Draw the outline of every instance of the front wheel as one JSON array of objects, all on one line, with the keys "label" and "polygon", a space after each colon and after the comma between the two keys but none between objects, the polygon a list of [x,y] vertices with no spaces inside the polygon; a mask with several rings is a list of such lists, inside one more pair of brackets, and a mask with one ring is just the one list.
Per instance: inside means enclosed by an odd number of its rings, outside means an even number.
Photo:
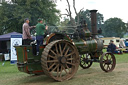
[{"label": "front wheel", "polygon": [[110,72],[114,70],[116,64],[116,60],[114,55],[111,53],[107,53],[109,52],[102,54],[101,58],[100,59],[100,66],[102,70],[106,72]]},{"label": "front wheel", "polygon": [[84,69],[88,69],[90,66],[91,68],[91,66],[93,62],[91,60],[91,56],[87,53],[88,54],[81,55],[80,60],[80,66]]}]

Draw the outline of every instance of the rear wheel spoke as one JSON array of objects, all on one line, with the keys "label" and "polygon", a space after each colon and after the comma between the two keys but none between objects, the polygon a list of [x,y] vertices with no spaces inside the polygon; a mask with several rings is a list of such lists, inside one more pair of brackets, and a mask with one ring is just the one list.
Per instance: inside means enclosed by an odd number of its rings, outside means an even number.
[{"label": "rear wheel spoke", "polygon": [[57,54],[59,54],[57,47],[57,44],[55,44],[55,46]]},{"label": "rear wheel spoke", "polygon": [[70,65],[75,66],[75,64],[69,62],[65,62]]},{"label": "rear wheel spoke", "polygon": [[74,52],[71,53],[65,56],[66,57],[68,57],[76,53]]},{"label": "rear wheel spoke", "polygon": [[66,66],[69,71],[70,74],[70,69],[66,63]]},{"label": "rear wheel spoke", "polygon": [[47,69],[49,70],[56,64],[54,63]]},{"label": "rear wheel spoke", "polygon": [[47,63],[56,62],[58,62],[58,60],[51,60],[47,61]]},{"label": "rear wheel spoke", "polygon": [[48,57],[55,59],[55,56],[53,56],[49,54]]},{"label": "rear wheel spoke", "polygon": [[65,53],[66,56],[67,54],[69,50],[69,49],[68,47]]},{"label": "rear wheel spoke", "polygon": [[64,47],[62,52],[64,53],[65,50],[67,46],[67,42]]},{"label": "rear wheel spoke", "polygon": [[58,67],[59,65],[58,63],[52,70],[51,72],[55,71]]},{"label": "rear wheel spoke", "polygon": [[59,67],[58,65],[57,72],[57,79],[59,76]]},{"label": "rear wheel spoke", "polygon": [[63,70],[62,66],[61,65],[60,76],[60,77],[63,76],[61,75]]},{"label": "rear wheel spoke", "polygon": [[59,45],[60,54],[62,57],[62,50],[60,42]]},{"label": "rear wheel spoke", "polygon": [[66,60],[73,60],[73,58],[69,58]]},{"label": "rear wheel spoke", "polygon": [[63,69],[67,75],[67,73],[68,73],[63,65],[62,64]]},{"label": "rear wheel spoke", "polygon": [[56,53],[51,49],[50,51],[56,56]]}]

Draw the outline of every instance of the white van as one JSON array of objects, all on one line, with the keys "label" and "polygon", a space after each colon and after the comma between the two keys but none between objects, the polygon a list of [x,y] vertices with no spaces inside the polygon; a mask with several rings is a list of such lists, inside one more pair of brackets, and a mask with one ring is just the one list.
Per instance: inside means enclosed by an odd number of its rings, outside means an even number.
[{"label": "white van", "polygon": [[111,40],[113,40],[115,45],[118,47],[119,47],[120,39],[119,37],[106,37],[102,38],[99,38],[103,40],[103,41],[104,46],[106,49],[109,44]]}]

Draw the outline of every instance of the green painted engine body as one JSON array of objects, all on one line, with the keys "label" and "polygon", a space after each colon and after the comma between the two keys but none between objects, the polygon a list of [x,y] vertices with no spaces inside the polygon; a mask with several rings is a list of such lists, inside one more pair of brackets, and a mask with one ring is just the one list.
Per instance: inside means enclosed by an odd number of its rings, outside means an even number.
[{"label": "green painted engine body", "polygon": [[[86,31],[85,34],[85,38],[81,39],[82,38],[77,39],[73,38],[75,39],[71,39],[69,35],[64,34],[60,33],[55,33],[51,34],[44,39],[44,45],[42,46],[40,46],[40,54],[37,56],[33,54],[33,52],[34,50],[32,45],[27,45],[17,46],[15,47],[17,52],[17,64],[19,71],[25,72],[29,74],[43,74],[43,71],[41,65],[41,57],[43,50],[47,44],[55,40],[60,40],[60,39],[64,40],[63,39],[71,42],[75,45],[73,46],[76,46],[78,50],[80,55],[88,53],[97,53],[101,52],[103,48],[103,44],[102,40],[98,39],[94,39],[91,37],[91,33],[88,31]],[[98,57],[100,56],[95,56]]]}]

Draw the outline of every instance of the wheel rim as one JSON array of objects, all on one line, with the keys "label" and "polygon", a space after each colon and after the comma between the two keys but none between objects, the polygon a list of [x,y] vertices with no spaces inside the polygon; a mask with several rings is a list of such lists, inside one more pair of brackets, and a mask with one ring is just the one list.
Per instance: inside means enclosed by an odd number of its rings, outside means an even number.
[{"label": "wheel rim", "polygon": [[88,68],[92,65],[91,56],[89,54],[85,54],[81,56],[80,61],[80,65],[83,69],[87,69]]},{"label": "wheel rim", "polygon": [[110,72],[114,70],[116,64],[116,60],[114,55],[111,53],[105,53],[101,56],[100,61],[100,66],[102,70],[106,72]]},{"label": "wheel rim", "polygon": [[68,79],[72,78],[77,71],[79,66],[79,54],[75,46],[71,43],[67,41],[61,40],[60,41],[56,41],[52,42],[51,43],[47,45],[42,54],[42,59],[41,57],[42,63],[42,67],[45,73],[46,74],[52,78],[58,81],[68,80]]}]

